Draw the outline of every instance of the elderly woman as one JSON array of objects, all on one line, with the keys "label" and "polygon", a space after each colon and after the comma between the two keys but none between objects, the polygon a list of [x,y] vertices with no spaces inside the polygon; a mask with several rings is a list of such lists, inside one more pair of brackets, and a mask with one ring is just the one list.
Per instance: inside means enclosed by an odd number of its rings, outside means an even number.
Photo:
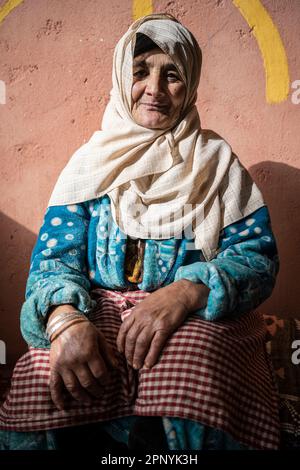
[{"label": "elderly woman", "polygon": [[31,348],[16,364],[10,393],[0,411],[2,448],[19,449],[61,448],[69,442],[84,446],[84,434],[97,444],[103,431],[132,449],[276,449],[278,445],[277,399],[264,342],[265,332],[262,318],[254,309],[271,294],[278,269],[278,259],[268,211],[258,189],[227,143],[212,131],[202,131],[195,103],[201,68],[201,52],[193,35],[171,15],[157,14],[147,16],[135,22],[117,44],[113,64],[113,86],[100,131],[95,132],[90,141],[77,151],[61,174],[53,192],[33,253],[21,319],[22,334]]}]

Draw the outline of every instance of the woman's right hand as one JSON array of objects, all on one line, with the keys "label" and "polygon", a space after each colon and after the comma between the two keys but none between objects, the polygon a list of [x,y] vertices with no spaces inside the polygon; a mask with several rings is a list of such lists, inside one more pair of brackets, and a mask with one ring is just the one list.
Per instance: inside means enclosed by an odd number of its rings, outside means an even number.
[{"label": "woman's right hand", "polygon": [[51,344],[50,353],[50,390],[52,399],[56,407],[61,410],[65,407],[66,397],[66,391],[76,400],[91,405],[93,397],[101,397],[103,386],[108,381],[110,369],[118,366],[117,361],[111,348],[106,341],[105,337],[93,324],[88,321],[82,321],[70,326],[58,335]]}]

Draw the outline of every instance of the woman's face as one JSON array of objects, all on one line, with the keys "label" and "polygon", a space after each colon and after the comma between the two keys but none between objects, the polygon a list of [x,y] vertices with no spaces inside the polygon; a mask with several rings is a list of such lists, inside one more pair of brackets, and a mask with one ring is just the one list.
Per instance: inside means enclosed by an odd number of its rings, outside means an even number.
[{"label": "woman's face", "polygon": [[158,48],[139,55],[134,58],[133,67],[132,106],[132,115],[136,123],[144,127],[151,129],[165,129],[173,126],[180,115],[185,96],[186,89],[185,85],[181,79],[174,64],[171,59]]}]

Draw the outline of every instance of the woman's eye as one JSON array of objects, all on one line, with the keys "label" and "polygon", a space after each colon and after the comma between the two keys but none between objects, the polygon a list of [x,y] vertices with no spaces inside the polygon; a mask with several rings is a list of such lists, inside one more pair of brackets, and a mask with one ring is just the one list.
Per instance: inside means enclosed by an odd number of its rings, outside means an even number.
[{"label": "woman's eye", "polygon": [[142,78],[146,76],[147,72],[145,70],[141,69],[142,70],[138,70],[134,72],[133,71],[133,76],[136,78]]},{"label": "woman's eye", "polygon": [[167,76],[168,81],[174,82],[172,81],[178,81],[180,80],[179,76],[174,73],[168,73]]}]

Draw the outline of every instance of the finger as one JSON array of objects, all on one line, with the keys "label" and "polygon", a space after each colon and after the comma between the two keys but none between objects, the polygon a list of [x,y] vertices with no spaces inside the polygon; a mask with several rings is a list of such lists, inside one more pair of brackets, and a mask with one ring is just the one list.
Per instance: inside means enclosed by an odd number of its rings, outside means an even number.
[{"label": "finger", "polygon": [[129,330],[126,335],[125,340],[125,351],[124,351],[127,362],[132,366],[133,364],[133,357],[136,345],[136,341],[139,334],[139,332],[138,328],[133,325]]},{"label": "finger", "polygon": [[95,398],[100,398],[103,394],[103,387],[101,387],[100,383],[96,380],[88,366],[84,366],[77,369],[72,370],[77,377],[77,378],[82,388]]},{"label": "finger", "polygon": [[65,391],[64,384],[62,378],[59,373],[54,370],[51,371],[50,380],[50,390],[51,398],[53,402],[57,409],[62,410],[64,409],[65,405]]},{"label": "finger", "polygon": [[127,333],[134,323],[135,320],[134,315],[131,314],[130,316],[125,319],[120,328],[116,342],[118,351],[123,354],[125,351],[125,347],[126,337]]},{"label": "finger", "polygon": [[158,360],[160,354],[169,336],[169,335],[166,331],[160,330],[155,333],[155,334],[152,340],[150,348],[148,353],[145,359],[144,364],[146,368],[151,368]]},{"label": "finger", "polygon": [[147,330],[145,327],[136,339],[132,362],[134,370],[135,369],[139,369],[143,366],[146,355],[147,356],[150,346],[151,343],[154,336],[155,332],[150,330],[149,327]]},{"label": "finger", "polygon": [[108,376],[108,372],[107,367],[104,361],[100,355],[96,355],[96,356],[89,360],[88,362],[88,366],[95,380],[101,384],[105,384],[107,380]]},{"label": "finger", "polygon": [[69,393],[76,401],[83,402],[86,404],[92,404],[92,400],[90,395],[84,389],[79,382],[75,374],[72,370],[65,370],[61,372],[61,374],[64,384],[65,387]]},{"label": "finger", "polygon": [[[98,354],[96,357],[96,361],[98,360],[99,364],[99,368],[95,365],[97,371],[101,376],[101,372],[97,369],[102,368],[107,374],[107,367],[118,368],[119,363],[114,350],[110,344],[108,343],[106,339],[102,333],[98,332],[99,333],[98,340]],[[94,364],[94,360],[92,360],[93,365]]]}]

